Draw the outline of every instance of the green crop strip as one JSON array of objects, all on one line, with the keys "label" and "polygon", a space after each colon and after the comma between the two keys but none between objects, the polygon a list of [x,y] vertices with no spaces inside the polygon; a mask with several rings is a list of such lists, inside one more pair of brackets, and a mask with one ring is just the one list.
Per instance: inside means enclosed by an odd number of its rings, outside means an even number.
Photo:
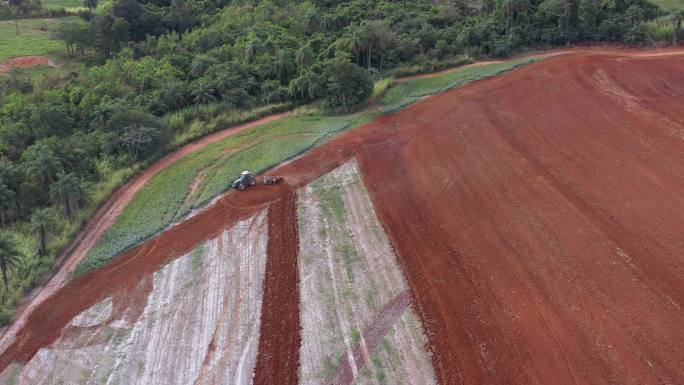
[{"label": "green crop strip", "polygon": [[[425,97],[477,80],[496,75],[534,61],[530,59],[496,64],[491,64],[451,71],[437,76],[398,83],[390,87],[380,99],[381,112],[364,112],[334,116],[319,114],[286,117],[233,135],[186,156],[152,177],[126,207],[111,228],[107,230],[78,266],[75,274],[80,274],[103,264],[115,256],[162,231],[171,224],[183,218],[194,209],[204,206],[219,194],[227,190],[241,170],[247,169],[257,173],[263,172],[328,140],[338,133],[367,122],[381,114],[396,111]],[[196,192],[188,197],[189,187],[202,175]]]}]

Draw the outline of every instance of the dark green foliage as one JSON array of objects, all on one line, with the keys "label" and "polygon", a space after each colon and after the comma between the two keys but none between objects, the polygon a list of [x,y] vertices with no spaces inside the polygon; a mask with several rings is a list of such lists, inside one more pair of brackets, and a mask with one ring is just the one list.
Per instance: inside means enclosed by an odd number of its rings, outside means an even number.
[{"label": "dark green foliage", "polygon": [[19,264],[19,258],[20,254],[17,248],[16,242],[10,234],[5,232],[0,232],[0,272],[2,275],[5,290],[8,290],[8,274],[12,271],[16,269]]},{"label": "dark green foliage", "polygon": [[341,60],[333,60],[325,68],[327,99],[329,104],[334,107],[341,106],[347,110],[365,100],[372,94],[373,88],[373,83],[368,73],[353,63]]},{"label": "dark green foliage", "polygon": [[73,173],[67,174],[59,174],[58,178],[50,187],[50,196],[54,203],[62,206],[67,217],[72,218],[76,210],[82,208],[87,202],[89,198],[89,192],[83,181],[79,179],[77,175]]},{"label": "dark green foliage", "polygon": [[159,128],[144,126],[138,123],[133,123],[123,129],[120,139],[123,147],[127,150],[132,159],[138,160],[144,158],[153,152],[153,151],[158,144],[160,137],[160,132]]},{"label": "dark green foliage", "polygon": [[31,229],[36,235],[38,243],[38,250],[40,255],[46,255],[50,236],[58,230],[58,221],[56,211],[52,208],[43,208],[35,210],[30,220]]}]

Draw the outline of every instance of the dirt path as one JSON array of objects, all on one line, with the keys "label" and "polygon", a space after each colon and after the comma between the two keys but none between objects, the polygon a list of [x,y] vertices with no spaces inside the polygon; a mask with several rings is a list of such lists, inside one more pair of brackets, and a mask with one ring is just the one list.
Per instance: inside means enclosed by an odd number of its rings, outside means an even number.
[{"label": "dirt path", "polygon": [[[112,262],[53,291],[50,300],[33,308],[15,339],[0,355],[0,371],[15,363],[26,363],[60,336],[72,319],[104,298],[129,291],[140,280],[219,233],[224,228],[291,194],[291,188],[301,187],[356,156],[378,216],[398,256],[430,344],[436,374],[441,384],[640,384],[684,383],[684,308],[684,140],[672,136],[672,127],[663,127],[656,115],[675,123],[684,121],[684,50],[663,51],[581,50],[518,69],[504,76],[476,82],[436,96],[352,130],[274,170],[292,186],[257,186],[247,194],[226,193],[211,207],[123,254]],[[605,79],[629,98],[625,99],[606,91]],[[649,113],[631,108],[624,100],[637,100]],[[593,76],[602,70],[601,85]],[[261,335],[266,340],[283,337]]]},{"label": "dirt path", "polygon": [[247,129],[273,121],[287,116],[289,112],[284,112],[219,131],[188,144],[155,162],[141,173],[117,189],[94,214],[85,226],[58,259],[64,261],[58,271],[45,286],[34,289],[31,297],[17,310],[14,321],[6,330],[0,340],[0,351],[2,351],[25,323],[27,316],[41,303],[58,289],[64,285],[70,275],[86,254],[106,230],[110,227],[139,190],[156,174],[186,155],[199,150],[208,145]]},{"label": "dirt path", "polygon": [[0,63],[0,72],[5,72],[9,71],[13,68],[20,68],[33,66],[40,65],[46,65],[53,66],[55,65],[49,57],[43,56],[25,56],[9,59]]}]

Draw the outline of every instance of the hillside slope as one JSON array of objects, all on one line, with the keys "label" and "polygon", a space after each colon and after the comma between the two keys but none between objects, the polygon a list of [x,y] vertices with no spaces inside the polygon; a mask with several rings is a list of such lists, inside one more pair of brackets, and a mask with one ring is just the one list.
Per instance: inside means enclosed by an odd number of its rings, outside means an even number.
[{"label": "hillside slope", "polygon": [[[684,126],[684,76],[684,51],[585,51],[549,58],[497,78],[481,81],[431,98],[347,132],[273,171],[286,179],[287,185],[256,187],[245,193],[226,193],[215,204],[111,262],[67,284],[35,310],[13,344],[0,354],[0,379],[32,382],[37,372],[52,371],[54,382],[64,379],[56,369],[76,355],[68,344],[94,331],[88,328],[74,331],[73,322],[105,322],[128,328],[125,314],[104,321],[85,311],[107,299],[138,291],[146,310],[155,303],[155,290],[174,285],[145,287],[195,248],[235,227],[259,233],[263,210],[268,208],[268,241],[254,382],[261,384],[278,377],[291,384],[301,380],[301,350],[312,338],[299,310],[315,303],[298,288],[307,279],[292,270],[293,253],[302,265],[308,243],[340,248],[340,253],[327,253],[337,284],[372,281],[373,273],[392,269],[355,270],[359,260],[392,263],[393,255],[377,245],[388,241],[409,289],[411,306],[421,321],[437,381],[443,384],[655,384],[684,382],[682,324],[684,294]],[[362,296],[343,307],[320,306],[322,319],[331,320],[328,310],[339,314],[340,325],[355,320],[363,331],[335,331],[348,341],[325,346],[346,346],[347,355],[331,361],[330,378],[341,384],[362,374],[363,366],[376,363],[362,346],[374,347],[378,322],[392,322],[396,315],[390,310],[408,303],[394,291],[374,307],[377,317],[356,310],[365,300]],[[365,240],[355,219],[370,214],[344,165],[354,159],[381,229]],[[317,232],[300,224],[335,214],[346,220]],[[220,357],[226,368],[244,367],[227,353]],[[100,350],[108,348],[114,339],[89,339]],[[333,271],[348,262],[355,279]],[[303,197],[319,203],[294,208],[294,199]],[[181,338],[183,327],[168,328],[168,338]],[[167,322],[191,321],[197,317],[189,312]],[[391,366],[391,360],[384,355],[375,374]],[[233,254],[255,240],[247,236]],[[315,180],[333,171],[324,183]],[[246,305],[254,309],[259,296]],[[192,344],[201,352],[207,344]],[[277,272],[289,265],[288,274]],[[339,292],[354,295],[342,286]]]}]

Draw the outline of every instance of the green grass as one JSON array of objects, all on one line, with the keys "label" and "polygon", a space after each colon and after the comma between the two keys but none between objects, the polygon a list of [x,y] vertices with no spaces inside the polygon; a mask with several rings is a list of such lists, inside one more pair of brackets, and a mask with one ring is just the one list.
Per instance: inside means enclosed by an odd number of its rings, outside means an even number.
[{"label": "green grass", "polygon": [[42,3],[43,8],[48,9],[64,9],[69,12],[77,12],[80,10],[86,9],[83,4],[83,1],[79,0],[43,0]]},{"label": "green grass", "polygon": [[[366,121],[368,117],[362,113],[335,117],[315,116],[292,116],[244,131],[188,155],[168,168],[155,175],[124,210],[113,226],[106,232],[78,267],[77,274],[100,265],[119,253],[152,236],[186,215],[193,209],[204,205],[217,195],[229,188],[236,175],[245,168],[259,173],[297,155],[326,140],[336,133]],[[187,200],[188,191],[196,176],[203,169],[205,174],[196,193]]]},{"label": "green grass", "polygon": [[63,21],[78,19],[74,17],[68,18],[42,19],[22,19],[18,21],[19,27],[19,35],[16,34],[15,25],[13,20],[0,21],[0,62],[15,57],[33,55],[44,55],[48,56],[59,55],[63,55],[65,49],[63,43],[54,37],[54,31]]},{"label": "green grass", "polygon": [[[433,77],[395,84],[379,101],[383,108],[381,112],[362,112],[338,116],[330,116],[314,112],[307,115],[294,115],[243,131],[186,156],[153,177],[126,207],[112,227],[108,229],[79,265],[75,274],[80,274],[98,266],[131,247],[153,236],[188,214],[192,209],[204,206],[216,196],[227,189],[242,169],[248,169],[257,173],[264,171],[298,155],[323,142],[340,132],[369,121],[380,114],[398,110],[425,96],[464,84],[469,81],[492,76],[530,62],[526,60],[457,70]],[[188,198],[189,187],[201,171],[204,176],[196,192]]]},{"label": "green grass", "polygon": [[680,10],[684,10],[684,0],[652,0],[653,3],[657,5],[664,11]]},{"label": "green grass", "polygon": [[386,113],[396,111],[427,96],[442,92],[452,88],[458,87],[472,81],[497,75],[517,67],[534,61],[533,59],[524,59],[526,60],[513,61],[504,63],[490,64],[466,68],[447,72],[438,76],[417,79],[410,81],[397,83],[385,92],[385,96],[380,100],[383,107],[382,111]]}]

